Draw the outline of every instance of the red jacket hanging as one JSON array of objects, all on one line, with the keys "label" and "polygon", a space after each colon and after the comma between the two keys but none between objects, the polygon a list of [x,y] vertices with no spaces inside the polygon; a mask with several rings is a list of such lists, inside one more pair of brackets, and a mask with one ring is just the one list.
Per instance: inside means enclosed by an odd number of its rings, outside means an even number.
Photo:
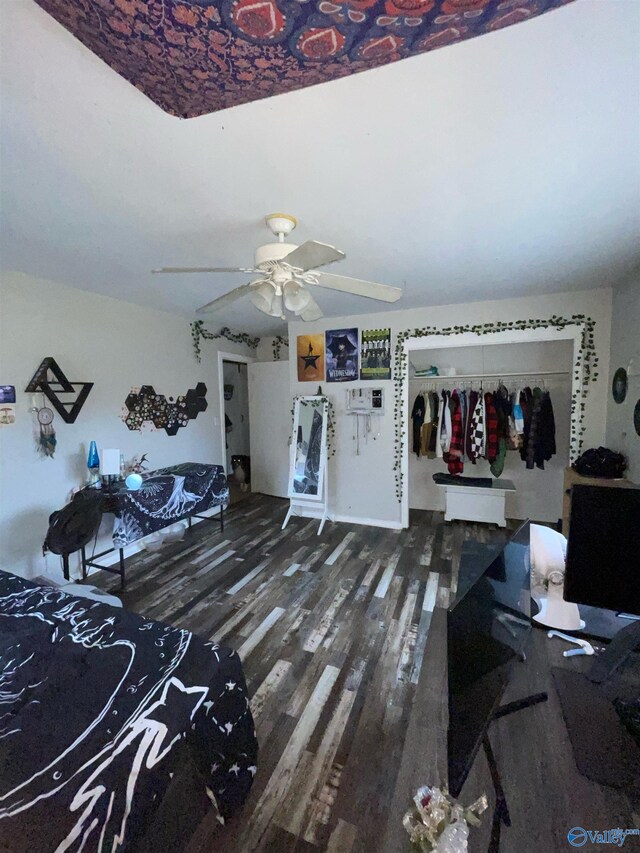
[{"label": "red jacket hanging", "polygon": [[490,463],[494,462],[498,454],[499,437],[498,432],[498,415],[493,400],[493,395],[487,391],[484,398],[485,402],[486,419],[485,426],[485,457]]},{"label": "red jacket hanging", "polygon": [[451,441],[448,453],[444,453],[444,461],[447,462],[449,473],[454,475],[462,473],[464,468],[462,457],[464,449],[464,432],[462,418],[462,412],[458,392],[454,391],[451,396],[452,408],[452,430]]}]

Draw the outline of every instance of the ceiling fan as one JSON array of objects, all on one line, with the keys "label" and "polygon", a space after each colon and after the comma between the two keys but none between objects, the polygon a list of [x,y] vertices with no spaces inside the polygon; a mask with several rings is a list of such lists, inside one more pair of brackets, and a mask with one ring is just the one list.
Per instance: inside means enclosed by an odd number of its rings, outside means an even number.
[{"label": "ceiling fan", "polygon": [[153,270],[154,273],[219,273],[242,272],[258,274],[258,278],[237,288],[197,309],[198,314],[214,312],[245,296],[249,297],[254,306],[267,315],[286,319],[285,310],[290,311],[305,321],[317,320],[323,315],[307,286],[317,286],[387,302],[396,302],[402,294],[402,290],[396,287],[319,271],[318,268],[345,258],[345,253],[328,244],[310,240],[299,246],[284,241],[296,226],[297,220],[288,214],[276,213],[265,217],[266,224],[278,240],[256,248],[254,267],[165,267]]}]

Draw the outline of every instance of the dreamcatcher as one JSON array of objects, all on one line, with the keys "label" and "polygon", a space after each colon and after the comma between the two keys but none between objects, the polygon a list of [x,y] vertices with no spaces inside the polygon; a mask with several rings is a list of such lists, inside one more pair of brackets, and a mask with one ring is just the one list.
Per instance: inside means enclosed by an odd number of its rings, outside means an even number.
[{"label": "dreamcatcher", "polygon": [[36,418],[39,429],[35,437],[37,451],[41,456],[46,457],[53,458],[57,443],[56,433],[53,425],[54,414],[52,410],[46,406],[39,407],[35,407],[31,410],[36,413]]}]

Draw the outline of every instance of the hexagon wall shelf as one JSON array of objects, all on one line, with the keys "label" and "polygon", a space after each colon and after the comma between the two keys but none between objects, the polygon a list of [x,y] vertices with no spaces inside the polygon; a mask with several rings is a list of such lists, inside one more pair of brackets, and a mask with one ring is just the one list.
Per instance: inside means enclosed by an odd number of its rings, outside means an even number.
[{"label": "hexagon wall shelf", "polygon": [[157,429],[164,429],[169,436],[176,435],[179,429],[188,425],[189,421],[195,419],[199,413],[205,411],[208,405],[206,399],[207,389],[205,383],[199,382],[194,389],[189,389],[186,394],[179,396],[175,401],[171,396],[167,399],[164,395],[158,394],[152,386],[144,385],[138,389],[133,388],[126,398],[122,418],[128,429],[141,431],[145,425]]}]

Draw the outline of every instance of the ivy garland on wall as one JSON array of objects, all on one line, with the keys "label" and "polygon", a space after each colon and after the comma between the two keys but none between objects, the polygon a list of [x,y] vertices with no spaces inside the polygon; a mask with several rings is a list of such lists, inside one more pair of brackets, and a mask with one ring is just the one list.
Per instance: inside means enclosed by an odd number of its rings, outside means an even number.
[{"label": "ivy garland on wall", "polygon": [[201,339],[210,340],[224,338],[235,343],[242,343],[252,349],[256,349],[259,343],[260,338],[251,336],[243,332],[234,332],[227,327],[223,327],[218,334],[209,331],[204,328],[204,320],[197,320],[190,323],[195,357],[199,364],[201,360],[201,348],[200,343]]},{"label": "ivy garland on wall", "polygon": [[567,318],[554,315],[547,319],[533,319],[513,321],[503,321],[438,328],[429,326],[401,331],[397,335],[394,359],[395,428],[394,470],[396,486],[396,498],[401,501],[404,487],[402,465],[406,427],[402,408],[403,384],[408,375],[407,366],[407,354],[404,350],[404,342],[410,338],[420,338],[434,335],[449,336],[469,332],[480,336],[506,331],[554,328],[561,329],[574,325],[582,325],[581,341],[572,372],[573,379],[579,380],[582,374],[582,383],[572,395],[570,425],[570,455],[572,462],[581,452],[584,432],[583,417],[589,382],[597,382],[599,358],[596,354],[594,336],[595,320],[580,313]]},{"label": "ivy garland on wall", "polygon": [[289,341],[288,337],[280,335],[273,338],[272,343],[272,348],[274,361],[280,360],[282,347],[289,347]]},{"label": "ivy garland on wall", "polygon": [[[323,395],[315,395],[314,400],[319,400],[327,403],[328,407],[327,436],[327,458],[332,458],[335,454],[335,420],[334,407],[331,399]],[[300,400],[301,405],[305,406],[313,404],[312,400],[302,395],[297,395],[293,397],[291,412],[291,436],[293,434],[295,411],[295,404],[297,400]]]}]

